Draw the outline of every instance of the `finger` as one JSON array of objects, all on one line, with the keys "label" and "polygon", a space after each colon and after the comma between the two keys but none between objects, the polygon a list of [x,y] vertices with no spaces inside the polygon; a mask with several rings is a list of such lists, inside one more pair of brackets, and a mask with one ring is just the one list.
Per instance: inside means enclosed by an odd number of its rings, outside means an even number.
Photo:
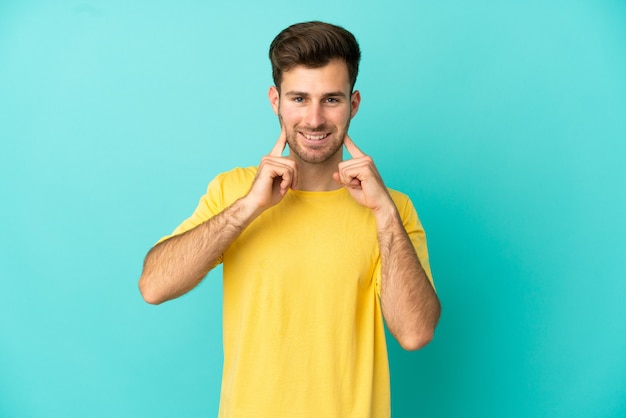
[{"label": "finger", "polygon": [[295,190],[297,187],[298,177],[298,173],[297,166],[293,162],[293,166],[289,165],[286,165],[284,171],[279,175],[282,177],[281,186],[281,192],[284,194],[290,188]]},{"label": "finger", "polygon": [[341,176],[343,175],[339,172],[334,172],[333,174],[333,178],[335,182],[344,187],[351,188],[361,188],[361,181],[357,178],[346,178]]},{"label": "finger", "polygon": [[278,139],[272,150],[269,155],[272,156],[277,157],[281,157],[284,150],[286,146],[287,141],[286,138],[286,134],[284,128],[282,128]]},{"label": "finger", "polygon": [[347,150],[352,157],[360,157],[365,156],[365,152],[364,154],[354,143],[347,133],[344,137],[344,144]]},{"label": "finger", "polygon": [[359,165],[357,165],[355,169],[353,164],[349,164],[355,160],[347,160],[349,161],[344,161],[339,164],[338,169],[336,173],[336,181],[345,187],[349,187],[360,186],[361,182]]},{"label": "finger", "polygon": [[274,181],[279,181],[280,189],[283,195],[289,188],[296,189],[298,178],[298,173],[297,166],[295,162],[286,158],[267,156],[262,160],[267,169],[267,176]]}]

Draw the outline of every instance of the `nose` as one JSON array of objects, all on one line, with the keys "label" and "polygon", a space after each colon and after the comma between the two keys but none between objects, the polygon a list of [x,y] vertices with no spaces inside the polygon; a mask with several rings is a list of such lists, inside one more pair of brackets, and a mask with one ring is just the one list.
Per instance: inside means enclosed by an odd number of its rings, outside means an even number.
[{"label": "nose", "polygon": [[312,103],[307,107],[305,117],[305,122],[307,126],[314,128],[324,125],[325,121],[323,110],[322,106],[318,103]]}]

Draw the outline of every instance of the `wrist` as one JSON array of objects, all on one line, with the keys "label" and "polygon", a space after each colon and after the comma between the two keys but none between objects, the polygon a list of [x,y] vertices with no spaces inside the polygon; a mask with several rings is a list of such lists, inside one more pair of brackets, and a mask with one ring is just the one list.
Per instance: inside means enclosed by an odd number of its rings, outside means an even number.
[{"label": "wrist", "polygon": [[394,223],[401,224],[400,217],[396,207],[393,201],[390,198],[387,203],[377,208],[372,210],[375,218],[376,224],[379,230],[383,230],[387,229],[393,225]]},{"label": "wrist", "polygon": [[236,201],[238,208],[241,212],[241,216],[247,220],[251,221],[257,217],[265,210],[262,206],[258,204],[257,200],[253,198],[249,193]]}]

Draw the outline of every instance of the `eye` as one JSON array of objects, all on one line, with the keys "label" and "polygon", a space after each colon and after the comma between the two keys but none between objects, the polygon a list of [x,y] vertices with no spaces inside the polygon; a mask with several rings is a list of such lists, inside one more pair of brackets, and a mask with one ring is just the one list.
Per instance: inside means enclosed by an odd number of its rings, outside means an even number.
[{"label": "eye", "polygon": [[305,100],[301,97],[295,97],[294,96],[293,101],[297,103],[301,103]]},{"label": "eye", "polygon": [[334,104],[339,103],[339,100],[336,98],[328,97],[330,98],[326,98],[325,102],[330,104]]}]

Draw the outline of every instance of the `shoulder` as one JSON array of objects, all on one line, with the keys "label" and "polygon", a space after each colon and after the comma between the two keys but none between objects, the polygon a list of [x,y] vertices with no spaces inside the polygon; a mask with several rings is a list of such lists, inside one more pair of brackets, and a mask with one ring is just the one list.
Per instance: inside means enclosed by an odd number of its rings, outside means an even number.
[{"label": "shoulder", "polygon": [[413,208],[413,205],[409,196],[404,193],[397,190],[388,188],[388,191],[398,210],[402,213],[403,210],[407,209],[407,207]]},{"label": "shoulder", "polygon": [[251,166],[253,167],[245,167],[247,168],[239,167],[233,168],[232,170],[218,174],[212,182],[216,182],[222,184],[232,185],[241,184],[251,184],[255,176],[257,171],[257,167]]},{"label": "shoulder", "polygon": [[257,171],[257,167],[248,167],[246,168],[238,167],[229,171],[218,174],[209,184],[204,198],[214,202],[220,202],[219,205],[222,209],[247,193],[255,177]]},{"label": "shoulder", "polygon": [[402,192],[392,189],[387,189],[399,213],[406,228],[417,227],[421,229],[421,223],[418,214],[414,205],[410,197],[406,194]]},{"label": "shoulder", "polygon": [[238,167],[229,171],[218,174],[209,184],[209,190],[216,188],[227,190],[237,190],[244,187],[247,191],[254,179],[257,171],[257,167],[248,167],[246,168]]}]

